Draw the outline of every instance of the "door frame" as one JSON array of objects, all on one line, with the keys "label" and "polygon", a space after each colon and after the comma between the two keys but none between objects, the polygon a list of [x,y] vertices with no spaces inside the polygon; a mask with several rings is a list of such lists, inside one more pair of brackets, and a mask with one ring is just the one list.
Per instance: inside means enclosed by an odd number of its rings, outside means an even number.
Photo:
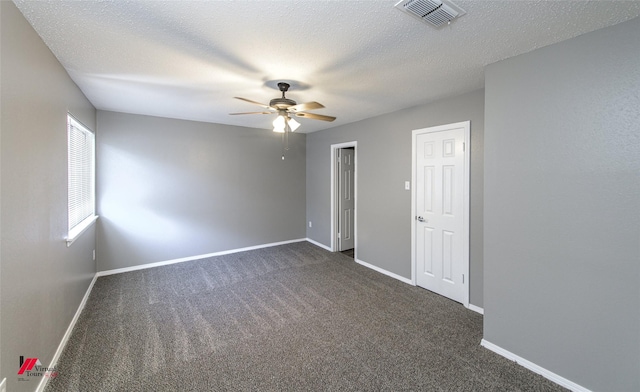
[{"label": "door frame", "polygon": [[357,141],[350,141],[331,145],[331,199],[331,251],[336,253],[338,249],[337,238],[339,220],[337,219],[338,209],[339,188],[337,184],[338,179],[336,175],[337,166],[335,156],[338,149],[353,147],[354,149],[354,235],[354,259],[357,260],[358,244],[357,218],[358,210],[357,206],[358,202],[358,166],[357,159],[358,161]]},{"label": "door frame", "polygon": [[419,129],[412,131],[412,180],[413,188],[411,194],[411,261],[412,265],[411,278],[411,282],[415,287],[417,283],[416,237],[416,198],[417,186],[416,169],[417,159],[416,155],[417,143],[417,137],[421,134],[439,132],[459,128],[464,128],[464,180],[465,188],[463,194],[463,203],[464,207],[463,216],[463,226],[466,240],[464,244],[463,257],[463,269],[466,278],[463,284],[464,290],[463,305],[469,309],[470,265],[470,228],[469,224],[470,206],[470,152],[471,148],[470,143],[470,121],[460,122]]}]

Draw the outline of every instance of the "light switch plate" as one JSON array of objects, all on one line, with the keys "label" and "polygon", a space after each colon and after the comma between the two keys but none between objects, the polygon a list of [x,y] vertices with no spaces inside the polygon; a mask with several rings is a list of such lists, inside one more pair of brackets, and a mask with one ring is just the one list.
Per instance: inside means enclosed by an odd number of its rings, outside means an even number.
[{"label": "light switch plate", "polygon": [[410,190],[410,181],[405,181],[405,190]]}]

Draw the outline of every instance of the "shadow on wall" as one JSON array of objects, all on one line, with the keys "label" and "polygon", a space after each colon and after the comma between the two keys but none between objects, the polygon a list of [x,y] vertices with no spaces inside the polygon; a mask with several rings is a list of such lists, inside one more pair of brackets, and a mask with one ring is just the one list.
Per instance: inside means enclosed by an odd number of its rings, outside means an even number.
[{"label": "shadow on wall", "polygon": [[292,134],[286,160],[282,160],[282,140],[270,131],[180,120],[98,111],[97,168],[97,191],[99,222],[97,258],[100,271],[207,254],[221,251],[296,239],[305,238],[305,134]]}]

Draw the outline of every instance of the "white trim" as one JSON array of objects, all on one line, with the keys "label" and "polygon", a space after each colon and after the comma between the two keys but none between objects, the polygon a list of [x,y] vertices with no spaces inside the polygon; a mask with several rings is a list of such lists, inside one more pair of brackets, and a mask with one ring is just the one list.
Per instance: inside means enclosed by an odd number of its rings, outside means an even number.
[{"label": "white trim", "polygon": [[335,154],[337,149],[352,147],[354,148],[354,164],[355,168],[354,173],[354,257],[357,261],[358,243],[357,228],[358,220],[357,218],[358,210],[357,206],[358,202],[358,154],[357,141],[331,144],[331,177],[331,181],[330,188],[331,192],[330,196],[331,204],[331,240],[330,251],[338,251],[336,242],[337,234],[336,225],[338,224],[335,219],[337,206],[336,205],[336,193],[335,180],[336,182],[335,174],[336,170],[335,163]]},{"label": "white trim", "polygon": [[463,305],[468,308],[469,306],[470,269],[469,264],[470,228],[469,224],[470,196],[470,127],[470,121],[461,122],[419,129],[412,131],[412,165],[411,169],[412,173],[411,210],[411,279],[412,284],[416,285],[417,278],[416,263],[415,239],[416,233],[415,228],[417,179],[416,166],[417,161],[416,152],[417,135],[421,134],[444,131],[456,128],[464,128],[464,178],[465,188],[463,198],[464,209],[463,216],[463,223],[467,236],[467,240],[464,246],[463,255],[465,256],[463,260],[463,268],[466,278],[464,284],[465,291],[463,301]]},{"label": "white trim", "polygon": [[[91,150],[90,181],[91,191],[90,198],[91,214],[79,222],[69,229],[66,241],[68,247],[99,217],[96,214],[96,137],[95,132],[85,125],[71,114],[67,111],[67,146],[68,152],[67,173],[69,177],[72,162],[71,155],[72,150],[71,146],[73,138],[72,135],[74,129],[85,134],[91,135]],[[71,208],[71,204],[75,204],[75,200],[71,200],[69,192],[72,187],[68,183],[68,190],[67,194],[68,198],[67,203],[68,218],[70,218]],[[71,219],[68,219],[68,225],[72,224]]]},{"label": "white trim", "polygon": [[206,254],[199,255],[175,259],[151,263],[116,269],[101,271],[96,274],[99,276],[105,276],[122,273],[145,269],[168,265],[212,257],[229,254],[253,250],[288,244],[293,243],[307,241],[306,237],[305,238],[296,239],[247,247],[228,250]]},{"label": "white trim", "polygon": [[65,240],[66,240],[67,247],[70,247],[88,228],[92,226],[99,217],[98,215],[93,215],[88,217],[69,231],[68,236]]},{"label": "white trim", "polygon": [[[99,275],[96,273],[93,278],[84,296],[61,341],[48,367],[54,369],[62,353],[83,310],[89,297],[93,287]],[[36,389],[36,392],[40,392],[44,391],[50,378],[51,377],[42,377],[42,378]]]},{"label": "white trim", "polygon": [[468,309],[476,312],[480,314],[484,315],[484,309],[475,305],[471,304],[469,304]]},{"label": "white trim", "polygon": [[480,345],[493,352],[515,362],[520,365],[574,392],[591,392],[590,390],[582,386],[544,368],[492,343],[482,338]]},{"label": "white trim", "polygon": [[331,252],[332,250],[330,247],[321,243],[316,241],[309,238],[304,239],[308,242],[324,249]]},{"label": "white trim", "polygon": [[412,131],[411,162],[411,184],[410,186],[411,190],[410,195],[411,203],[410,207],[411,211],[410,219],[411,237],[410,239],[411,243],[411,281],[414,286],[417,285],[416,248],[415,249],[416,227],[415,221],[416,211],[416,193],[417,179],[416,166],[417,162],[416,151],[416,131]]},{"label": "white trim", "polygon": [[412,280],[401,276],[383,269],[374,265],[370,264],[358,259],[355,259],[356,263],[357,263],[378,272],[398,280],[404,283],[415,286],[415,284],[413,284]]},{"label": "white trim", "polygon": [[67,112],[67,115],[72,118],[72,119],[83,127],[88,131],[91,132],[95,137],[95,132],[87,126],[81,121],[79,119],[69,112]]}]

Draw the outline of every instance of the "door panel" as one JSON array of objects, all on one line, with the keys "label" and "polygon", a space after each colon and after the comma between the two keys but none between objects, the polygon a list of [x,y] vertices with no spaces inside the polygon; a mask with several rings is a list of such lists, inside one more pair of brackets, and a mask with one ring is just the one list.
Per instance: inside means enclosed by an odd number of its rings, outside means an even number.
[{"label": "door panel", "polygon": [[415,190],[416,234],[415,243],[416,267],[418,285],[459,302],[464,302],[466,293],[464,283],[465,254],[466,248],[463,241],[468,241],[464,220],[465,162],[464,146],[465,128],[453,128],[436,132],[417,133],[416,138],[416,178]]},{"label": "door panel", "polygon": [[433,212],[433,203],[435,182],[435,175],[434,173],[435,167],[431,166],[425,166],[424,169],[424,206],[423,204],[424,211]]},{"label": "door panel", "polygon": [[433,229],[427,227],[423,227],[423,231],[419,234],[422,236],[422,245],[420,248],[423,264],[422,272],[429,275],[433,277],[434,276],[433,259]]},{"label": "door panel", "polygon": [[442,279],[451,283],[453,283],[454,258],[454,233],[449,231],[443,230],[442,235],[442,240],[443,242],[442,247],[443,251],[442,264]]},{"label": "door panel", "polygon": [[354,207],[355,209],[354,189],[355,150],[346,148],[337,150],[339,166],[338,169],[339,176],[338,183],[340,188],[339,191],[339,232],[338,251],[353,249],[355,245],[354,232]]}]

